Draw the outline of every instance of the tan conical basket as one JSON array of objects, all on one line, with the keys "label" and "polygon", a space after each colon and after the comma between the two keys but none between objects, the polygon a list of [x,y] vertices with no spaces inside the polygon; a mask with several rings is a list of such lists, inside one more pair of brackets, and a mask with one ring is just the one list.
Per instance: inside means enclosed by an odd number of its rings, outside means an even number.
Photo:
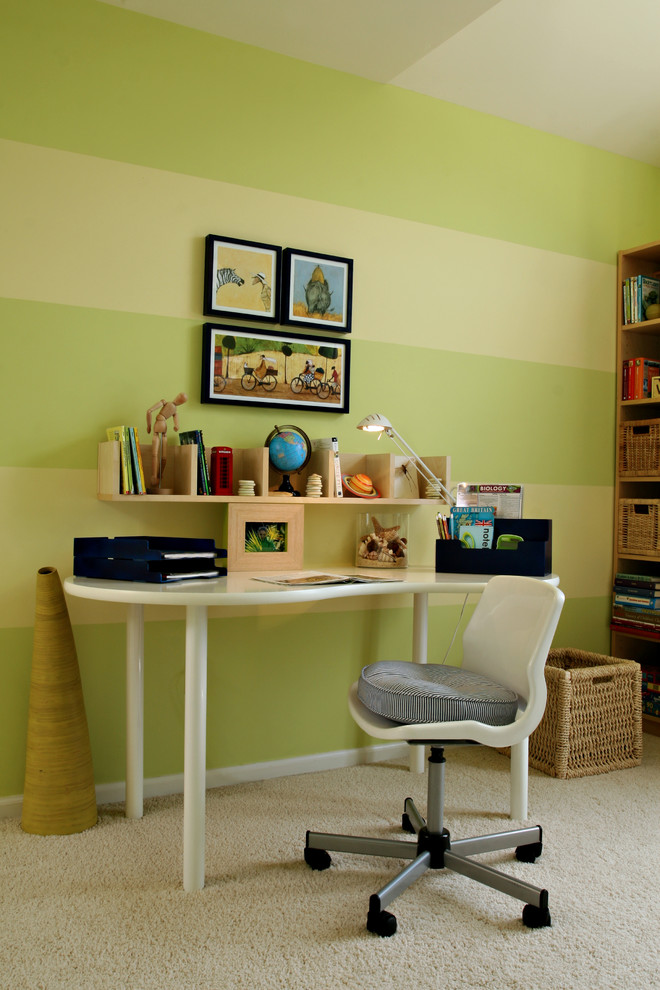
[{"label": "tan conical basket", "polygon": [[63,590],[57,570],[52,567],[44,567],[37,572],[35,623],[28,717],[26,767],[21,825],[26,832],[43,835],[81,832],[98,821],[89,735],[75,644]]}]

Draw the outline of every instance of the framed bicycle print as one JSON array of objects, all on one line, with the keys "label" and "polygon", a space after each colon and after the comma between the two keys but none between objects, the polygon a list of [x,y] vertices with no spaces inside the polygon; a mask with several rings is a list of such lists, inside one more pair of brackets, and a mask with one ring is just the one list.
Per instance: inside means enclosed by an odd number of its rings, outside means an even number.
[{"label": "framed bicycle print", "polygon": [[286,333],[265,333],[255,329],[206,323],[203,328],[201,403],[210,403],[349,413],[350,341]]},{"label": "framed bicycle print", "polygon": [[279,292],[281,273],[281,250],[279,246],[207,234],[205,248],[204,291],[204,315],[264,321],[277,324],[279,317]]},{"label": "framed bicycle print", "polygon": [[288,248],[283,252],[282,275],[282,305],[280,323],[320,329],[330,332],[350,333],[352,317],[353,260],[345,258]]}]

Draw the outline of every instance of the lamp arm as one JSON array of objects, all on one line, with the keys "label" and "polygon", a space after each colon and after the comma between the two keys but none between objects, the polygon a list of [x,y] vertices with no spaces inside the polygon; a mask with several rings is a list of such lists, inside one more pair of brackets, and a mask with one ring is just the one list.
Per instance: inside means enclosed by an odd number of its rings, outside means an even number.
[{"label": "lamp arm", "polygon": [[416,470],[426,481],[438,486],[443,494],[444,499],[450,506],[455,504],[455,499],[443,484],[442,481],[433,474],[428,467],[410,446],[394,428],[390,426],[384,431],[396,445],[400,449],[402,453],[411,459]]}]

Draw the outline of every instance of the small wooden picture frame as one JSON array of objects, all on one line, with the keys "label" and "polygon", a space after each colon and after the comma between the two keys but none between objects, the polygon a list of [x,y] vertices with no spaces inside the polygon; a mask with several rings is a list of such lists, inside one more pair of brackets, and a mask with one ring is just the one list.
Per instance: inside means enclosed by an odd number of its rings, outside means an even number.
[{"label": "small wooden picture frame", "polygon": [[660,399],[660,376],[656,377],[653,377],[651,381],[651,399]]},{"label": "small wooden picture frame", "polygon": [[272,505],[263,503],[249,504],[228,504],[227,571],[240,571],[300,570],[303,563],[304,505],[295,505],[295,499],[288,500],[273,497]]}]

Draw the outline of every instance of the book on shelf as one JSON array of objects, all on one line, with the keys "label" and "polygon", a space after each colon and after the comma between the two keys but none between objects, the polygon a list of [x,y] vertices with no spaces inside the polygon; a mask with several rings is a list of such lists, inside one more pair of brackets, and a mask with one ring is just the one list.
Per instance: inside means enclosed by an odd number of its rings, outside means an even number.
[{"label": "book on shelf", "polygon": [[610,624],[611,631],[625,633],[653,640],[660,640],[660,627],[645,623],[636,622],[624,619],[617,618],[613,618]]},{"label": "book on shelf", "polygon": [[635,574],[624,572],[617,572],[615,576],[615,586],[645,589],[650,592],[655,592],[660,594],[660,575],[657,576],[640,574]]},{"label": "book on shelf", "polygon": [[180,444],[184,445],[191,444],[196,444],[198,457],[197,486],[197,493],[200,495],[211,495],[211,486],[202,431],[198,429],[183,431],[179,433]]},{"label": "book on shelf", "polygon": [[632,358],[632,371],[629,375],[629,399],[636,399],[651,398],[651,381],[653,377],[660,374],[660,361],[642,357]]},{"label": "book on shelf", "polygon": [[639,589],[627,589],[623,590],[615,585],[613,599],[615,605],[619,605],[629,609],[638,609],[641,611],[656,611],[660,610],[660,597],[650,593],[646,594]]},{"label": "book on shelf", "polygon": [[134,486],[135,494],[145,494],[146,490],[143,466],[139,442],[139,438],[137,428],[130,426],[126,429],[128,429],[131,454]]},{"label": "book on shelf", "polygon": [[109,441],[115,441],[119,442],[120,458],[120,494],[145,494],[144,475],[141,456],[139,449],[139,441],[136,428],[123,425],[106,428],[106,436]]},{"label": "book on shelf", "polygon": [[338,446],[338,439],[335,437],[317,438],[311,440],[312,450],[331,450],[333,453],[333,459],[334,479],[333,483],[336,497],[343,497],[343,491],[341,470]]},{"label": "book on shelf", "polygon": [[627,401],[630,397],[630,361],[627,359],[622,362],[622,385],[621,396],[622,400]]},{"label": "book on shelf", "polygon": [[646,312],[648,306],[660,302],[660,280],[652,276],[636,275],[625,280],[623,284],[623,292],[624,324],[643,322],[647,319]]},{"label": "book on shelf", "polygon": [[660,631],[660,612],[652,610],[646,610],[627,605],[617,604],[613,604],[612,609],[612,620],[615,621]]},{"label": "book on shelf", "polygon": [[660,717],[660,671],[656,668],[649,668],[642,665],[642,713]]},{"label": "book on shelf", "polygon": [[623,360],[622,369],[622,400],[629,400],[651,398],[652,392],[652,379],[660,374],[660,360],[640,357]]}]

